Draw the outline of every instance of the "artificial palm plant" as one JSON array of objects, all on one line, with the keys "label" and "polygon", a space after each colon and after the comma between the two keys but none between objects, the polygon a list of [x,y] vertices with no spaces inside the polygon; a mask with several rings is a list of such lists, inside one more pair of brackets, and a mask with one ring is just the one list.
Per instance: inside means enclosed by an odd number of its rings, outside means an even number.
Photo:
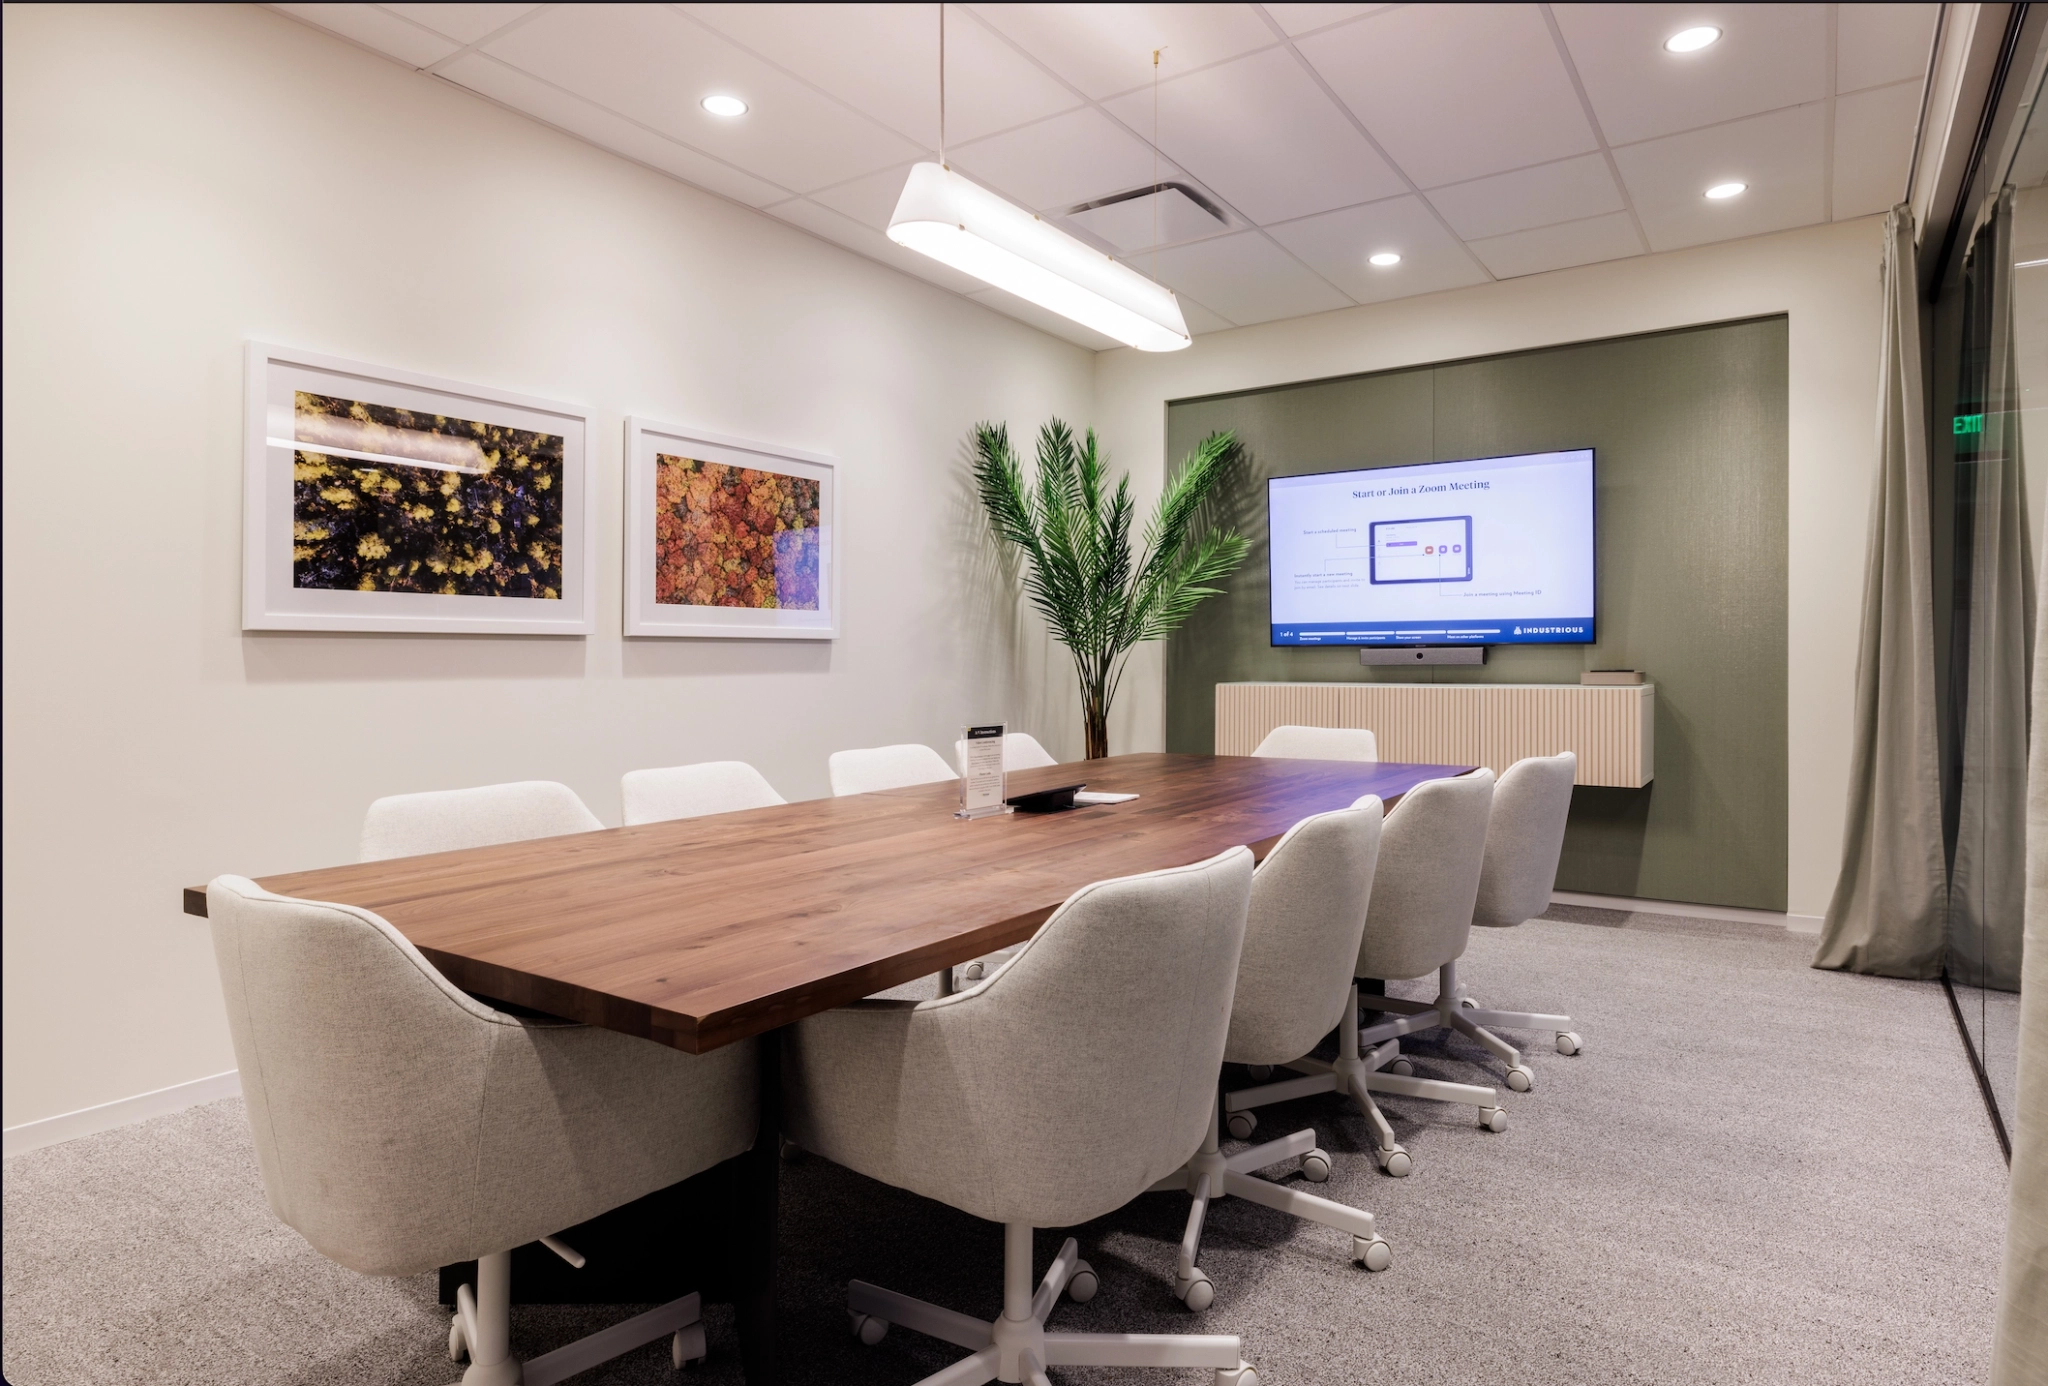
[{"label": "artificial palm plant", "polygon": [[1200,524],[1205,507],[1242,453],[1233,433],[1211,433],[1167,480],[1137,554],[1133,552],[1134,503],[1127,472],[1109,490],[1101,451],[1091,428],[1078,446],[1068,425],[1055,419],[1039,430],[1036,476],[1028,482],[1003,425],[983,423],[974,429],[974,478],[996,535],[1022,552],[1024,589],[1054,635],[1074,657],[1083,705],[1086,753],[1090,759],[1106,756],[1108,715],[1131,650],[1140,642],[1161,639],[1181,625],[1201,601],[1221,591],[1212,584],[1233,572],[1245,559],[1249,542],[1231,529]]}]

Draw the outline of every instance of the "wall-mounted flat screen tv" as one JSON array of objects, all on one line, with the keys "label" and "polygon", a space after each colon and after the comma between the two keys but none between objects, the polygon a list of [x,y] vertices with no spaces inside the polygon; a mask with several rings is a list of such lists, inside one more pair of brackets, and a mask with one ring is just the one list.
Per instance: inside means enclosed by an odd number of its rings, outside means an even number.
[{"label": "wall-mounted flat screen tv", "polygon": [[1274,646],[1592,643],[1595,639],[1594,452],[1578,450],[1272,478],[1269,482],[1271,642]]}]

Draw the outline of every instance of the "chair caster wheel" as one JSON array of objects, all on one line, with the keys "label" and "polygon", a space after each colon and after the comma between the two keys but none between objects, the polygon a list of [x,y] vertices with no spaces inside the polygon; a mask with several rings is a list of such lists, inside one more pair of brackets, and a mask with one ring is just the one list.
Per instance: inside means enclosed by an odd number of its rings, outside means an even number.
[{"label": "chair caster wheel", "polygon": [[1255,1370],[1250,1366],[1241,1362],[1237,1368],[1218,1369],[1215,1375],[1215,1386],[1258,1386],[1259,1379]]},{"label": "chair caster wheel", "polygon": [[1244,1140],[1250,1138],[1257,1126],[1257,1117],[1250,1111],[1229,1113],[1225,1124],[1230,1134],[1234,1139]]},{"label": "chair caster wheel", "polygon": [[1385,1067],[1385,1071],[1396,1076],[1412,1076],[1415,1070],[1411,1061],[1406,1058],[1396,1058],[1388,1063]]},{"label": "chair caster wheel", "polygon": [[1382,1238],[1376,1236],[1370,1239],[1353,1237],[1353,1260],[1372,1273],[1386,1270],[1391,1263],[1391,1246]]},{"label": "chair caster wheel", "polygon": [[1556,1049],[1560,1054],[1568,1056],[1576,1056],[1582,1051],[1582,1042],[1578,1034],[1570,1032],[1559,1032],[1556,1037]]},{"label": "chair caster wheel", "polygon": [[1516,1092],[1526,1092],[1532,1089],[1534,1076],[1533,1071],[1522,1065],[1516,1065],[1507,1071],[1505,1080],[1507,1088]]},{"label": "chair caster wheel", "polygon": [[447,1348],[450,1360],[460,1362],[466,1350],[461,1324],[461,1318],[458,1313],[452,1320],[450,1325]]},{"label": "chair caster wheel", "polygon": [[1271,1078],[1274,1066],[1265,1064],[1247,1065],[1247,1073],[1256,1082],[1264,1083]]},{"label": "chair caster wheel", "polygon": [[959,975],[962,979],[972,982],[977,982],[983,979],[985,975],[985,968],[983,962],[975,961],[967,964],[958,969]]},{"label": "chair caster wheel", "polygon": [[1468,994],[1459,997],[1458,1006],[1462,1009],[1480,1009],[1478,1000]]},{"label": "chair caster wheel", "polygon": [[1408,1177],[1412,1170],[1412,1160],[1403,1147],[1397,1146],[1376,1150],[1376,1157],[1381,1168],[1388,1176],[1398,1178]]},{"label": "chair caster wheel", "polygon": [[1207,1309],[1214,1301],[1213,1282],[1207,1273],[1196,1267],[1191,1276],[1184,1278],[1177,1274],[1175,1278],[1175,1294],[1189,1310],[1199,1312]]},{"label": "chair caster wheel", "polygon": [[709,1354],[703,1325],[701,1321],[686,1326],[673,1334],[671,1344],[671,1357],[674,1368],[680,1370],[689,1362],[704,1360]]},{"label": "chair caster wheel", "polygon": [[1066,1293],[1073,1302],[1084,1303],[1094,1298],[1099,1288],[1099,1280],[1091,1265],[1084,1260],[1076,1261],[1074,1270],[1067,1282]]},{"label": "chair caster wheel", "polygon": [[1301,1170],[1304,1178],[1309,1182],[1318,1183],[1326,1182],[1330,1176],[1332,1167],[1328,1153],[1320,1148],[1314,1148],[1302,1157]]},{"label": "chair caster wheel", "polygon": [[1507,1115],[1503,1107],[1479,1108],[1478,1121],[1481,1128],[1494,1133],[1504,1132],[1507,1124]]},{"label": "chair caster wheel", "polygon": [[870,1315],[849,1313],[850,1326],[855,1335],[864,1345],[874,1346],[880,1343],[890,1327],[888,1321]]}]

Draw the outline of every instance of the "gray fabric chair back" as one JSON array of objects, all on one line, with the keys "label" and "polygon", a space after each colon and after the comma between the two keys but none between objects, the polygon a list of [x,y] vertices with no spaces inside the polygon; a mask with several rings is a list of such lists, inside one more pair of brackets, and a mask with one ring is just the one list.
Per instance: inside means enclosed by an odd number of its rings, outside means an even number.
[{"label": "gray fabric chair back", "polygon": [[802,1022],[788,1049],[789,1126],[797,1142],[854,1169],[993,1221],[1067,1227],[1113,1211],[1177,1168],[1199,1148],[1210,1121],[1245,928],[1253,865],[1249,850],[1239,847],[1199,864],[1098,883],[1075,892],[1006,966],[971,990],[923,1003],[866,1002]]},{"label": "gray fabric chair back", "polygon": [[373,861],[599,830],[604,827],[570,788],[557,782],[533,781],[392,796],[373,801],[366,814],[360,849],[360,860]]},{"label": "gray fabric chair back", "polygon": [[916,742],[895,745],[835,752],[828,759],[829,780],[835,796],[874,792],[959,778],[957,771],[929,747]]},{"label": "gray fabric chair back", "polygon": [[1514,927],[1548,909],[1556,877],[1576,773],[1576,754],[1565,752],[1555,756],[1524,758],[1503,773],[1495,789],[1487,834],[1484,861],[1472,922],[1480,927]]},{"label": "gray fabric chair back", "polygon": [[1407,793],[1388,817],[1382,835],[1369,911],[1354,975],[1379,979],[1407,979],[1425,975],[1461,957],[1466,945],[1483,862],[1494,777],[1489,769],[1468,775],[1426,782]]},{"label": "gray fabric chair back", "polygon": [[784,804],[785,800],[753,766],[741,761],[723,761],[629,772],[621,780],[623,822],[628,825],[695,817]]},{"label": "gray fabric chair back", "polygon": [[1308,1053],[1341,1020],[1371,898],[1382,829],[1381,800],[1368,795],[1350,809],[1317,815],[1297,823],[1268,854],[1254,874],[1246,933],[1224,1058],[1244,1064],[1282,1064]]},{"label": "gray fabric chair back", "polygon": [[328,1258],[363,1273],[401,1275],[511,1249],[668,1185],[746,1149],[753,1140],[757,1100],[753,1045],[741,1044],[698,1058],[613,1032],[507,1015],[457,990],[389,923],[364,910],[273,895],[242,878],[223,876],[208,886],[209,919],[247,1111],[266,1194],[274,1212]]},{"label": "gray fabric chair back", "polygon": [[1311,727],[1285,725],[1272,729],[1253,752],[1254,756],[1270,758],[1290,758],[1374,762],[1378,760],[1375,733],[1366,729]]}]

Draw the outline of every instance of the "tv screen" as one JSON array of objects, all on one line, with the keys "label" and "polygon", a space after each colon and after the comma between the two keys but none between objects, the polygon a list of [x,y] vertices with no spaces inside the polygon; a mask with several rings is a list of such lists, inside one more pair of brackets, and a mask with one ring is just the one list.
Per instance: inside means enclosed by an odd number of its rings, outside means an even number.
[{"label": "tv screen", "polygon": [[1408,645],[1593,643],[1595,635],[1594,453],[1579,450],[1273,478],[1269,480],[1271,641],[1272,645]]}]

